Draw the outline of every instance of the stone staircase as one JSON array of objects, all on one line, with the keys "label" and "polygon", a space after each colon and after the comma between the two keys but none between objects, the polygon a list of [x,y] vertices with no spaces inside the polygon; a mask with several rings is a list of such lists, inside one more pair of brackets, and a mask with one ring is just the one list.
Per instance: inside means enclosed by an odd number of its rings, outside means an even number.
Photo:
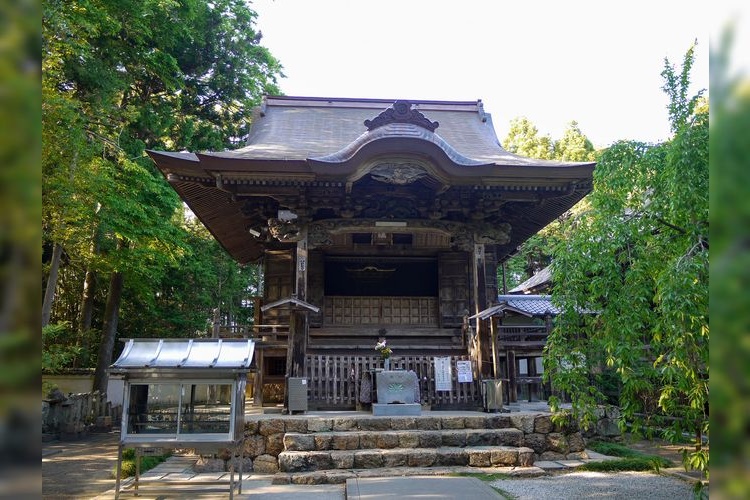
[{"label": "stone staircase", "polygon": [[486,414],[474,412],[432,412],[418,416],[375,416],[360,413],[333,417],[298,415],[252,418],[246,424],[245,460],[252,459],[252,470],[257,473],[276,473],[280,482],[309,481],[312,475],[315,482],[334,482],[358,473],[390,475],[409,468],[431,469],[456,468],[532,467],[536,459],[575,458],[584,450],[584,442],[577,428],[562,429],[553,425],[548,415],[532,414]]}]

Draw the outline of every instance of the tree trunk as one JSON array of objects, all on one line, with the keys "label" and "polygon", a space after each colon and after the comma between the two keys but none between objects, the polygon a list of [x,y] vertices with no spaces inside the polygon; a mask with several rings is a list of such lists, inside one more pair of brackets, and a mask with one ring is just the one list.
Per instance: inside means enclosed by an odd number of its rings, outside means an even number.
[{"label": "tree trunk", "polygon": [[90,268],[87,268],[83,286],[80,311],[79,324],[78,331],[82,334],[91,329],[94,300],[94,290],[97,277],[97,272]]},{"label": "tree trunk", "polygon": [[122,273],[118,271],[114,271],[111,275],[108,295],[106,305],[97,362],[94,376],[93,391],[97,390],[106,395],[108,382],[108,368],[112,361],[112,356],[117,333],[117,327],[119,316],[119,311],[122,295],[124,277]]},{"label": "tree trunk", "polygon": [[[83,334],[91,329],[94,300],[94,293],[97,277],[97,272],[89,265],[86,270],[83,286],[81,301],[78,331],[80,336],[83,340],[84,345],[82,347],[87,350],[88,345],[87,337]],[[99,244],[97,235],[98,231],[94,230],[92,235],[91,252],[93,258],[99,253]]]},{"label": "tree trunk", "polygon": [[84,367],[88,367],[92,358],[90,336],[89,332],[91,329],[94,304],[94,295],[97,278],[97,273],[90,267],[88,267],[85,275],[81,300],[78,330],[77,343],[81,349],[81,354],[77,359]]},{"label": "tree trunk", "polygon": [[47,326],[50,320],[52,306],[54,299],[60,263],[63,249],[61,245],[56,242],[53,248],[53,253],[51,261],[49,274],[42,306],[42,327]]}]

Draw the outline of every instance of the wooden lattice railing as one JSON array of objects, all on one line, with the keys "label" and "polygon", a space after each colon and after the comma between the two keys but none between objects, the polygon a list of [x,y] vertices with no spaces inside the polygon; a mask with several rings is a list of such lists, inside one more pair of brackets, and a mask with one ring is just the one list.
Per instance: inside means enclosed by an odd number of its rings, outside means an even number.
[{"label": "wooden lattice railing", "polygon": [[[363,380],[368,374],[373,378],[376,370],[384,368],[381,356],[326,355],[307,355],[306,360],[306,377],[309,381],[308,400],[311,408],[337,408],[348,409],[355,408],[359,402],[365,399],[361,393]],[[457,379],[456,360],[468,360],[468,356],[451,356],[452,376],[451,391],[436,391],[433,356],[394,356],[391,360],[391,369],[413,370],[417,375],[420,386],[421,403],[435,407],[481,407],[481,395],[478,381],[459,383]]]}]

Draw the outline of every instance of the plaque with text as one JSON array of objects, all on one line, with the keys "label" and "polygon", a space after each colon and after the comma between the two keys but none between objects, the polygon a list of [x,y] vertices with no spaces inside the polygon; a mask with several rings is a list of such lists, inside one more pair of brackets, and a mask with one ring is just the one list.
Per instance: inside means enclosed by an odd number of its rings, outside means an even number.
[{"label": "plaque with text", "polygon": [[435,391],[451,391],[452,386],[451,381],[452,376],[451,371],[451,357],[434,357],[435,381]]},{"label": "plaque with text", "polygon": [[456,361],[458,383],[469,383],[473,382],[473,377],[471,361],[466,360]]}]

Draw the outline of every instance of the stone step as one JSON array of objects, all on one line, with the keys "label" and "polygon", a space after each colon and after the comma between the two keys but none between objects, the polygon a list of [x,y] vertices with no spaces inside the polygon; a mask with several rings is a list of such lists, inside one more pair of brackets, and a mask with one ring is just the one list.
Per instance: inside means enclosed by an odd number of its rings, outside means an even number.
[{"label": "stone step", "polygon": [[[320,417],[311,418],[304,416],[294,416],[286,418],[266,418],[250,420],[246,425],[246,430],[251,434],[267,435],[286,432],[295,432],[304,433],[359,430],[364,431],[415,430],[478,429],[518,428],[527,432],[534,432],[534,415],[480,414],[469,416],[436,416],[432,415],[410,416],[385,416],[361,415],[328,418]],[[532,430],[525,430],[530,426]]]},{"label": "stone step", "polygon": [[274,474],[271,480],[272,484],[283,485],[291,484],[304,485],[337,484],[344,484],[349,479],[388,477],[431,476],[486,473],[491,474],[502,474],[511,477],[533,477],[547,475],[547,471],[536,466],[526,467],[509,466],[505,467],[484,467],[454,466],[448,467],[436,466],[434,467],[408,467],[365,469],[333,469],[318,471],[300,472],[296,473],[280,472]]},{"label": "stone step", "polygon": [[513,428],[504,428],[500,429],[458,429],[436,430],[404,430],[320,432],[309,434],[291,432],[284,435],[283,442],[285,451],[317,451],[340,450],[452,447],[491,446],[511,446],[518,447],[523,445],[524,435],[521,430]]},{"label": "stone step", "polygon": [[308,451],[283,451],[278,456],[279,471],[287,473],[293,473],[340,469],[369,469],[403,467],[448,467],[452,466],[487,467],[519,466],[528,467],[533,465],[534,450],[526,447],[500,446],[474,446],[470,447],[406,448],[380,449]]}]

